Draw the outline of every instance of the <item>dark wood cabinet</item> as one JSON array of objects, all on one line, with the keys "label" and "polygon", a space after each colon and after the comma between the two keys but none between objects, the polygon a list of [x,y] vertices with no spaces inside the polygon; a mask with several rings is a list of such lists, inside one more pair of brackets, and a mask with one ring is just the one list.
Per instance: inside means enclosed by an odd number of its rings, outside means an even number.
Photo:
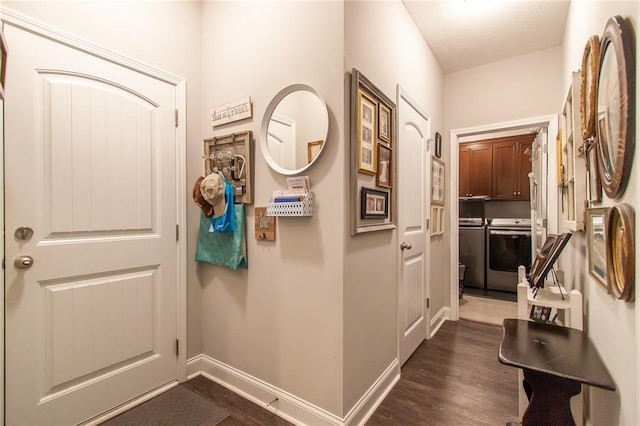
[{"label": "dark wood cabinet", "polygon": [[486,140],[460,145],[459,152],[459,163],[460,189],[459,196],[463,197],[474,196],[487,196],[493,200],[529,200],[529,174],[532,169],[530,158],[532,143],[535,135],[527,134]]},{"label": "dark wood cabinet", "polygon": [[481,142],[460,145],[459,154],[459,169],[460,173],[459,192],[459,197],[482,196],[491,197],[493,158],[492,145]]}]

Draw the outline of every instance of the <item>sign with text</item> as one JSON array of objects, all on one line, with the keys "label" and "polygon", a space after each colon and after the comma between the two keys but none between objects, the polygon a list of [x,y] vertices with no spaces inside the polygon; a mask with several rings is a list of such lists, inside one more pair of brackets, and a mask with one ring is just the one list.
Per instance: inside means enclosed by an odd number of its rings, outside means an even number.
[{"label": "sign with text", "polygon": [[251,98],[247,97],[240,100],[216,107],[211,109],[211,118],[213,127],[214,127],[252,117],[252,107]]}]

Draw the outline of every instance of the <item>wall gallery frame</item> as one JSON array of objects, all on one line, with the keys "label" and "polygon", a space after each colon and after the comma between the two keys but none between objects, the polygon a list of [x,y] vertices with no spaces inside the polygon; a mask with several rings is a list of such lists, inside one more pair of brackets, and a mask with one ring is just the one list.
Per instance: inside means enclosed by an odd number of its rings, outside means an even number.
[{"label": "wall gallery frame", "polygon": [[358,92],[358,122],[357,122],[358,136],[357,140],[358,146],[358,171],[363,173],[376,174],[376,152],[375,148],[376,144],[376,112],[377,110],[375,101],[362,91]]},{"label": "wall gallery frame", "polygon": [[598,208],[590,208],[585,211],[587,247],[588,257],[588,269],[589,273],[595,280],[599,284],[610,294],[611,290],[609,282],[607,263],[607,254],[608,246],[606,229],[609,213],[609,208],[603,207]]},{"label": "wall gallery frame", "polygon": [[445,201],[445,163],[433,155],[431,165],[431,203],[436,204],[443,205]]},{"label": "wall gallery frame", "polygon": [[[397,121],[396,104],[357,69],[353,68],[351,72],[350,113],[350,215],[351,235],[394,229],[396,228],[397,192],[394,186],[397,181],[398,160],[393,151],[397,140]],[[367,200],[374,200],[385,205],[386,210],[372,209],[372,204],[367,204]]]}]

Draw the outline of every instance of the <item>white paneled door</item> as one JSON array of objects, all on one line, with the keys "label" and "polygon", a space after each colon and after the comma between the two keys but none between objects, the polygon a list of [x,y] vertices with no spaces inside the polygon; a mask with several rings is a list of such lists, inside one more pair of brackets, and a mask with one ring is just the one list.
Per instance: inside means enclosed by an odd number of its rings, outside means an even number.
[{"label": "white paneled door", "polygon": [[429,203],[427,197],[429,184],[427,140],[428,136],[428,117],[419,106],[402,88],[398,87],[398,118],[399,138],[397,150],[398,154],[398,184],[399,189],[398,212],[398,232],[400,260],[398,287],[400,338],[400,363],[403,364],[427,336],[429,326],[426,302],[428,291],[428,236],[426,222]]},{"label": "white paneled door", "polygon": [[176,95],[174,86],[5,23],[5,34],[12,56],[8,62],[5,107],[6,348],[6,423],[13,425],[75,424],[87,420],[177,378],[176,333],[177,298],[175,118]]}]

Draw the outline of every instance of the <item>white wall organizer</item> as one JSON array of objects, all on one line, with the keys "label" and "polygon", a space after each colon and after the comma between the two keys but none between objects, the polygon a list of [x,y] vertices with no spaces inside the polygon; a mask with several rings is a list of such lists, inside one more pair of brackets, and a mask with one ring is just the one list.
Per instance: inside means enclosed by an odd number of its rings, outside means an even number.
[{"label": "white wall organizer", "polygon": [[267,204],[267,216],[313,216],[314,211],[313,192],[310,191],[305,194],[300,196],[301,197],[300,201],[281,201],[292,198],[291,196],[285,195],[272,197]]}]

